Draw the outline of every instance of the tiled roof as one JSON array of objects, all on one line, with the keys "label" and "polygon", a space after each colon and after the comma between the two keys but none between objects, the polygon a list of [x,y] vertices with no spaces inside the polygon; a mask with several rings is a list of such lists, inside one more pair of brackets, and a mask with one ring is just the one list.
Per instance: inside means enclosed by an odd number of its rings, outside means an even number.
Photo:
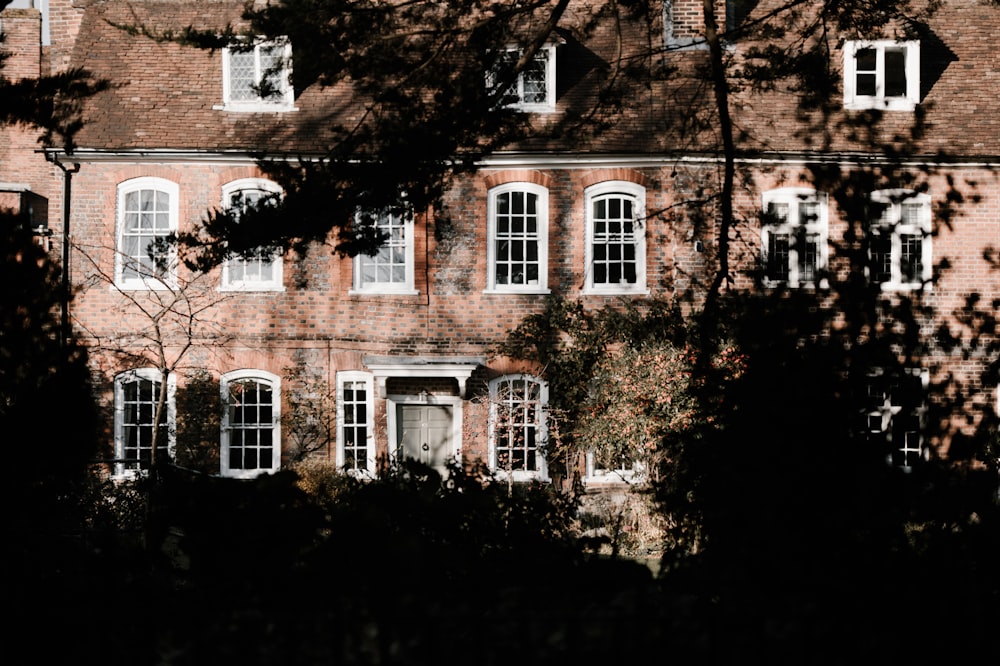
[{"label": "tiled roof", "polygon": [[[145,25],[153,30],[180,29],[188,25],[205,28],[239,21],[243,2],[227,0],[110,0],[87,7],[72,63],[118,83],[113,89],[86,103],[86,125],[78,137],[80,147],[104,150],[161,148],[204,151],[277,149],[291,153],[318,151],[331,137],[332,120],[356,117],[360,110],[343,87],[331,89],[315,85],[299,93],[295,112],[255,113],[222,111],[222,55],[153,39],[121,29],[113,24]],[[862,136],[870,132],[882,140],[904,135],[915,153],[1000,156],[1000,97],[996,94],[1000,70],[1000,54],[983,35],[993,34],[986,26],[1000,26],[1000,7],[987,3],[945,0],[921,39],[921,99],[917,111],[884,113],[881,123],[851,133],[843,123],[861,115],[835,106],[825,115],[817,111],[800,116],[794,93],[784,90],[734,98],[734,116],[745,149],[776,151],[858,151],[873,145]],[[556,137],[527,143],[523,148],[548,151],[656,153],[697,151],[712,152],[718,146],[714,121],[691,113],[693,107],[711,110],[712,88],[705,81],[680,77],[655,78],[627,88],[625,97],[612,122],[595,138],[573,126],[562,126],[568,110],[591,109],[618,46],[613,30],[599,30],[577,39],[571,25],[559,50],[559,112],[538,118],[561,131]],[[667,64],[683,64],[705,57],[703,50],[666,54]],[[660,35],[643,33],[626,48],[648,48]],[[913,136],[915,123],[923,130]]]},{"label": "tiled roof", "polygon": [[[884,111],[879,122],[855,124],[871,117],[868,113],[843,110],[839,104],[842,98],[833,99],[835,108],[828,115],[816,110],[799,117],[793,92],[781,91],[746,96],[738,120],[741,129],[748,133],[747,147],[788,151],[800,150],[851,151],[864,150],[873,145],[892,144],[922,155],[981,156],[1000,156],[1000,53],[985,36],[995,34],[1000,26],[1000,7],[995,3],[961,0],[944,0],[923,24],[910,25],[920,34],[920,102],[915,111]],[[839,68],[844,56],[838,38],[830,38],[833,59]]]},{"label": "tiled roof", "polygon": [[82,148],[107,149],[161,148],[214,151],[219,150],[251,151],[276,146],[292,152],[310,150],[322,139],[325,115],[342,108],[335,90],[306,90],[296,102],[297,111],[278,113],[231,112],[217,108],[223,103],[222,54],[155,39],[126,30],[119,26],[145,26],[149,32],[178,31],[189,25],[203,30],[238,23],[242,7],[241,2],[168,0],[129,2],[113,1],[91,5],[85,12],[74,54],[74,65],[88,69],[97,77],[114,81],[113,89],[87,102],[84,112],[86,123],[77,140]]}]

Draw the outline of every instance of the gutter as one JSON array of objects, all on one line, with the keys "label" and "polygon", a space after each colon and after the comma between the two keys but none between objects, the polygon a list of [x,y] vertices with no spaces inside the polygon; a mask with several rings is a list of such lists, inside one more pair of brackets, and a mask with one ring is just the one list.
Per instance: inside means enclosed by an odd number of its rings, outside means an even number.
[{"label": "gutter", "polygon": [[[715,165],[723,163],[723,157],[712,153],[631,153],[627,152],[585,153],[542,151],[502,151],[476,160],[475,165],[482,169],[524,167],[547,168],[586,168],[628,166],[636,168],[687,165]],[[241,150],[142,149],[76,149],[71,153],[62,149],[45,149],[46,159],[55,162],[68,158],[74,163],[177,163],[240,164],[263,162],[325,161],[324,155],[290,154],[271,154]],[[863,165],[890,165],[906,167],[942,167],[1000,169],[1000,155],[951,156],[940,154],[917,155],[906,157],[888,157],[882,153],[854,151],[826,152],[792,151],[774,152],[745,153],[736,157],[736,163],[743,166],[763,166],[825,164],[835,164],[848,167]]]},{"label": "gutter", "polygon": [[66,152],[45,151],[46,160],[58,166],[64,172],[63,199],[62,252],[62,282],[61,307],[61,345],[66,346],[71,337],[71,329],[69,321],[70,281],[70,227],[71,213],[72,175],[78,172],[80,168],[80,162],[72,161],[65,163],[59,160],[63,158],[69,158],[70,154]]}]

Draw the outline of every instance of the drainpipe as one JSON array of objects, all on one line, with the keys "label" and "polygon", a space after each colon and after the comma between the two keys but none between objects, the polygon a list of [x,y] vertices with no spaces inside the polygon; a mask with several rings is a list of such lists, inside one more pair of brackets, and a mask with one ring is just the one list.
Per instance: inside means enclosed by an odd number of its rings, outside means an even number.
[{"label": "drainpipe", "polygon": [[58,166],[64,172],[63,202],[62,247],[62,285],[61,308],[61,343],[64,347],[69,341],[71,332],[69,321],[70,277],[70,209],[72,186],[72,175],[78,172],[81,164],[72,161],[68,166],[60,161],[58,157],[53,152],[45,152],[46,159]]}]

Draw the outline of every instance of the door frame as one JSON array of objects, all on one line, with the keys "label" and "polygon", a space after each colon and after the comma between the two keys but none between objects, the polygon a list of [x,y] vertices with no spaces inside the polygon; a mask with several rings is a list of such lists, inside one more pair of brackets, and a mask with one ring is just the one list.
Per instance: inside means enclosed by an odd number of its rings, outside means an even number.
[{"label": "door frame", "polygon": [[449,457],[456,462],[461,463],[463,420],[463,398],[458,396],[416,395],[408,395],[397,394],[386,396],[387,442],[390,460],[393,460],[399,447],[399,437],[397,419],[397,406],[408,405],[443,405],[452,407],[452,429],[451,433],[452,449]]}]

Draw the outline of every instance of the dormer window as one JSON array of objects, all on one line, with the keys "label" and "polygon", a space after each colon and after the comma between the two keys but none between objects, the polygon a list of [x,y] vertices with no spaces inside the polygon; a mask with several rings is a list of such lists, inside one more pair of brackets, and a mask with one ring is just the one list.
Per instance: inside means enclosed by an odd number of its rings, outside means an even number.
[{"label": "dormer window", "polygon": [[874,41],[847,41],[844,46],[844,104],[846,109],[859,110],[871,109],[894,110],[912,110],[919,101],[919,41],[900,42],[887,40]]},{"label": "dormer window", "polygon": [[[500,104],[504,106],[530,112],[550,112],[555,110],[556,44],[549,44],[540,48],[517,76],[515,80],[500,97]],[[504,51],[500,58],[498,65],[501,69],[513,68],[524,53],[522,48],[510,47]],[[491,85],[496,77],[490,76]]]},{"label": "dormer window", "polygon": [[283,42],[261,42],[252,46],[226,48],[223,52],[223,81],[224,109],[239,111],[271,111],[292,109],[294,102],[293,90],[290,81],[291,45]]}]

